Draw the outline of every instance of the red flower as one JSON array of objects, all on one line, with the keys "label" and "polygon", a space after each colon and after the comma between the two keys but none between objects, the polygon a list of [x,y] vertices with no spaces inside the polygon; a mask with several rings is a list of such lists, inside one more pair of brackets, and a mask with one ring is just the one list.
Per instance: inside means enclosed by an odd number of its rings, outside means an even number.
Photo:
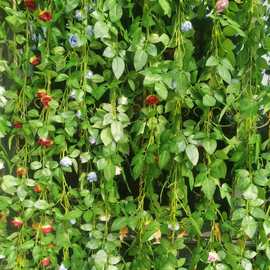
[{"label": "red flower", "polygon": [[38,144],[45,147],[46,148],[47,148],[53,145],[53,140],[46,138],[41,138],[38,140]]},{"label": "red flower", "polygon": [[18,121],[16,121],[13,123],[13,127],[17,129],[18,129],[22,128],[22,123]]},{"label": "red flower", "polygon": [[49,266],[50,264],[50,258],[48,257],[44,258],[41,260],[41,265],[45,267]]},{"label": "red flower", "polygon": [[36,55],[30,58],[30,63],[35,66],[40,64],[41,60],[41,57],[38,55]]},{"label": "red flower", "polygon": [[41,227],[41,231],[45,234],[49,234],[49,233],[53,232],[54,229],[51,225],[47,224],[49,225],[44,225]]},{"label": "red flower", "polygon": [[18,228],[22,227],[23,223],[23,221],[22,220],[18,218],[14,218],[11,222],[14,227]]},{"label": "red flower", "polygon": [[41,102],[46,109],[49,105],[49,103],[52,99],[52,97],[46,94],[44,94],[43,96],[42,94],[41,101]]},{"label": "red flower", "polygon": [[47,94],[46,91],[47,90],[41,89],[40,88],[36,94],[36,96],[40,99],[45,95]]},{"label": "red flower", "polygon": [[34,188],[34,192],[39,193],[42,191],[41,186],[38,184],[36,184]]},{"label": "red flower", "polygon": [[28,168],[20,167],[16,169],[16,175],[19,177],[26,176],[28,170],[26,169]]},{"label": "red flower", "polygon": [[39,19],[45,22],[51,21],[52,17],[52,16],[51,12],[47,11],[41,11],[39,14]]},{"label": "red flower", "polygon": [[34,11],[36,9],[36,5],[34,0],[24,0],[24,4],[26,8],[27,8],[31,11]]},{"label": "red flower", "polygon": [[159,102],[159,98],[157,96],[153,95],[150,95],[146,97],[145,102],[147,105],[157,105]]}]

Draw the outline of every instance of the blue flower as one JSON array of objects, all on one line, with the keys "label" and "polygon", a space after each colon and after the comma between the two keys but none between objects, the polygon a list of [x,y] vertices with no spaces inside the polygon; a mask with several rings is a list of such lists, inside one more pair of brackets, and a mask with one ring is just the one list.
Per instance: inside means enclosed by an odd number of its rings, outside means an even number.
[{"label": "blue flower", "polygon": [[77,34],[72,34],[69,38],[69,42],[71,47],[73,48],[78,47],[80,46],[80,42],[79,38]]},{"label": "blue flower", "polygon": [[75,17],[78,21],[82,21],[83,20],[83,16],[81,11],[80,10],[76,10],[75,13]]},{"label": "blue flower", "polygon": [[98,178],[97,179],[97,175],[96,172],[90,172],[87,176],[87,180],[91,183],[96,182]]},{"label": "blue flower", "polygon": [[187,32],[191,30],[192,30],[193,27],[191,22],[190,21],[186,21],[182,23],[181,27],[181,31],[183,32]]}]

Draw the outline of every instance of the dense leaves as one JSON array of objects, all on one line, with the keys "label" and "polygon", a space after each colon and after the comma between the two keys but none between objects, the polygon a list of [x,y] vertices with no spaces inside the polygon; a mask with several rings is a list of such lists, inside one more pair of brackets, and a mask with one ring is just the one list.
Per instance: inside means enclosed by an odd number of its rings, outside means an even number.
[{"label": "dense leaves", "polygon": [[266,82],[269,66],[270,34],[269,27],[269,9],[262,1],[248,0],[187,1],[163,0],[154,1],[106,0],[56,0],[44,1],[36,0],[2,1],[0,3],[0,208],[0,269],[121,270],[191,270],[195,269],[218,270],[269,270],[270,206],[269,202],[270,172],[269,123],[270,108],[269,87]]}]

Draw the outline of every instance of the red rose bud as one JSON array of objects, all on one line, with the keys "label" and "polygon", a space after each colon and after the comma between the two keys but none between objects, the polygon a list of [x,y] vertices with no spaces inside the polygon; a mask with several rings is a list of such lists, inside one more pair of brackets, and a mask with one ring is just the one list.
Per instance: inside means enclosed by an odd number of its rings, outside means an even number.
[{"label": "red rose bud", "polygon": [[34,188],[34,192],[39,193],[42,191],[41,186],[38,184],[36,184]]},{"label": "red rose bud", "polygon": [[30,58],[30,63],[35,66],[40,64],[41,60],[41,57],[37,55]]},{"label": "red rose bud", "polygon": [[48,224],[49,225],[44,225],[41,227],[41,231],[45,234],[49,234],[50,233],[54,231],[52,230],[54,230],[52,226]]},{"label": "red rose bud", "polygon": [[18,121],[16,121],[13,123],[13,127],[17,129],[18,129],[22,128],[22,123]]},{"label": "red rose bud", "polygon": [[24,3],[25,7],[31,11],[34,11],[36,9],[36,5],[34,0],[24,0]]},{"label": "red rose bud", "polygon": [[20,177],[26,176],[28,170],[26,169],[28,168],[20,167],[16,169],[16,174],[19,178]]},{"label": "red rose bud", "polygon": [[41,265],[45,267],[49,266],[50,264],[50,258],[48,257],[44,258],[41,260]]},{"label": "red rose bud", "polygon": [[47,11],[41,11],[39,14],[39,19],[45,22],[51,21],[52,17],[52,16],[51,12]]},{"label": "red rose bud", "polygon": [[47,148],[53,145],[53,140],[45,138],[41,138],[38,140],[38,144]]},{"label": "red rose bud", "polygon": [[11,222],[11,223],[14,227],[18,228],[22,227],[23,223],[23,221],[22,220],[18,218],[14,218]]},{"label": "red rose bud", "polygon": [[52,99],[52,97],[46,94],[44,94],[41,98],[41,102],[46,109],[49,105],[49,103]]},{"label": "red rose bud", "polygon": [[153,95],[150,95],[146,97],[145,102],[147,105],[157,105],[159,102],[159,98],[157,96]]}]

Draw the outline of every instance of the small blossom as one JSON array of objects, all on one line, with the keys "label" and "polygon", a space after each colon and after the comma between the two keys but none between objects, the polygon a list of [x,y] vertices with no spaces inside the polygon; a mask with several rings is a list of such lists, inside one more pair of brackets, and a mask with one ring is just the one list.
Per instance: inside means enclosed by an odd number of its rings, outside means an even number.
[{"label": "small blossom", "polygon": [[67,157],[63,157],[60,161],[61,166],[66,167],[70,167],[72,165],[72,161],[71,158],[70,158],[66,156]]},{"label": "small blossom", "polygon": [[86,30],[85,30],[87,35],[90,37],[92,37],[94,33],[93,26],[91,25],[87,25]]},{"label": "small blossom", "polygon": [[128,105],[128,98],[124,96],[122,96],[118,98],[118,104],[121,105]]},{"label": "small blossom", "polygon": [[58,270],[68,270],[64,265],[63,263],[62,263],[59,268]]},{"label": "small blossom", "polygon": [[124,227],[120,229],[119,233],[119,237],[120,241],[123,241],[128,235],[129,231],[127,227]]},{"label": "small blossom", "polygon": [[35,66],[40,64],[41,60],[41,57],[38,55],[36,55],[30,58],[30,63]]},{"label": "small blossom", "polygon": [[223,12],[229,5],[229,0],[218,0],[216,3],[216,12],[219,13]]},{"label": "small blossom", "polygon": [[45,235],[50,233],[53,232],[54,228],[49,224],[47,225],[43,225],[41,228],[41,230]]},{"label": "small blossom", "polygon": [[31,11],[34,11],[36,9],[36,5],[34,0],[24,0],[24,3],[25,7]]},{"label": "small blossom", "polygon": [[6,256],[4,254],[0,254],[0,260],[5,259]]},{"label": "small blossom", "polygon": [[38,140],[38,144],[46,148],[47,148],[53,145],[53,140],[46,138],[41,138]]},{"label": "small blossom", "polygon": [[75,114],[78,119],[81,119],[82,115],[82,114],[80,110],[75,113],[77,114]]},{"label": "small blossom", "polygon": [[87,180],[91,183],[96,182],[98,178],[97,179],[97,175],[96,172],[90,172],[87,176]]},{"label": "small blossom", "polygon": [[16,174],[19,178],[20,177],[26,176],[28,170],[26,169],[28,168],[20,167],[16,169]]},{"label": "small blossom", "polygon": [[118,166],[116,166],[115,171],[115,175],[120,175],[122,170],[122,168]]},{"label": "small blossom", "polygon": [[160,230],[158,230],[154,233],[153,238],[155,239],[154,244],[160,244],[160,239],[161,241],[162,234]]},{"label": "small blossom", "polygon": [[39,193],[42,191],[41,186],[38,184],[37,183],[34,187],[34,192]]},{"label": "small blossom", "polygon": [[73,219],[69,220],[69,221],[71,225],[75,225],[76,224],[76,220],[74,219]]},{"label": "small blossom", "polygon": [[168,229],[172,231],[176,231],[179,230],[180,226],[179,223],[174,223],[176,224],[168,224]]},{"label": "small blossom", "polygon": [[0,170],[4,169],[5,168],[3,160],[0,159]]},{"label": "small blossom", "polygon": [[187,32],[191,30],[192,30],[193,26],[192,28],[192,23],[190,21],[186,21],[182,23],[181,27],[181,31],[183,32]]},{"label": "small blossom", "polygon": [[89,142],[91,145],[95,145],[96,143],[96,138],[95,137],[91,137],[89,138]]},{"label": "small blossom", "polygon": [[146,97],[145,103],[148,105],[157,105],[159,102],[159,98],[157,96],[153,95],[150,95]]},{"label": "small blossom", "polygon": [[108,222],[110,219],[111,215],[109,214],[103,214],[99,216],[99,220],[103,222]]},{"label": "small blossom", "polygon": [[208,255],[208,262],[215,262],[219,260],[220,260],[219,255],[214,251],[210,251]]},{"label": "small blossom", "polygon": [[52,15],[50,11],[47,11],[45,10],[40,12],[38,18],[39,16],[39,19],[45,22],[48,22],[52,20]]},{"label": "small blossom", "polygon": [[80,10],[76,10],[75,12],[75,16],[76,20],[81,21],[83,20],[83,16],[81,11]]},{"label": "small blossom", "polygon": [[50,258],[48,257],[44,258],[41,260],[41,265],[45,267],[49,266],[50,264]]},{"label": "small blossom", "polygon": [[86,74],[86,79],[92,79],[94,74],[93,73],[91,70],[88,70]]},{"label": "small blossom", "polygon": [[0,86],[0,95],[3,95],[5,92],[6,91],[4,87]]},{"label": "small blossom", "polygon": [[46,90],[44,89],[39,89],[37,93],[36,94],[37,98],[41,99],[43,96],[47,95]]},{"label": "small blossom", "polygon": [[21,129],[22,127],[22,123],[18,121],[16,121],[13,123],[13,127],[16,129]]},{"label": "small blossom", "polygon": [[16,228],[21,228],[23,224],[23,221],[19,218],[14,218],[11,222],[12,225]]},{"label": "small blossom", "polygon": [[80,45],[80,40],[77,34],[72,34],[71,36],[70,34],[69,41],[70,45],[72,48],[79,47]]},{"label": "small blossom", "polygon": [[73,89],[70,93],[69,98],[75,100],[76,98],[76,90]]},{"label": "small blossom", "polygon": [[44,108],[48,108],[49,104],[52,99],[52,97],[50,95],[46,94],[44,94],[41,98],[40,100],[42,104],[44,107]]}]

